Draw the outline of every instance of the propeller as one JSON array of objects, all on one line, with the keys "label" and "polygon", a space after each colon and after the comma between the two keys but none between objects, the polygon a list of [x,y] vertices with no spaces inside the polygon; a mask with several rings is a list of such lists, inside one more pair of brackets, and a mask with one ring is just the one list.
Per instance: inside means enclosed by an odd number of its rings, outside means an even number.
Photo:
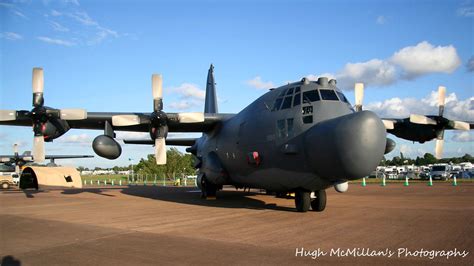
[{"label": "propeller", "polygon": [[470,124],[462,121],[451,120],[446,118],[443,116],[445,108],[446,94],[446,87],[442,86],[438,86],[438,116],[428,116],[413,114],[411,114],[409,119],[411,123],[425,125],[431,125],[435,127],[436,133],[435,157],[440,160],[442,157],[444,142],[444,130],[447,129],[466,130],[470,130]]},{"label": "propeller", "polygon": [[13,121],[25,117],[31,119],[34,133],[33,148],[33,157],[35,162],[39,163],[45,161],[45,154],[44,147],[45,137],[46,125],[51,119],[76,120],[87,119],[87,112],[83,109],[54,109],[44,106],[44,73],[42,68],[33,68],[32,82],[33,102],[32,100],[33,109],[30,111],[4,110],[0,110],[0,121]]},{"label": "propeller", "polygon": [[362,111],[362,106],[364,94],[364,84],[362,83],[355,83],[355,88],[354,86],[355,94],[355,108],[357,112]]},{"label": "propeller", "polygon": [[[362,111],[364,94],[364,83],[355,83],[354,89],[355,93],[355,110],[358,112]],[[381,119],[383,123],[385,127],[385,128],[389,130],[394,129],[394,121]]]},{"label": "propeller", "polygon": [[[163,110],[163,102],[162,75],[158,74],[152,74],[152,81],[153,111],[150,115],[116,115],[112,117],[112,126],[131,126],[143,124],[148,124],[151,139],[154,140],[155,146],[155,153],[156,163],[159,165],[163,165],[167,163],[166,152],[166,144],[165,140],[168,133],[168,123],[169,117]],[[196,123],[204,121],[204,113],[189,112],[191,113],[178,113],[176,119],[181,123]]]}]

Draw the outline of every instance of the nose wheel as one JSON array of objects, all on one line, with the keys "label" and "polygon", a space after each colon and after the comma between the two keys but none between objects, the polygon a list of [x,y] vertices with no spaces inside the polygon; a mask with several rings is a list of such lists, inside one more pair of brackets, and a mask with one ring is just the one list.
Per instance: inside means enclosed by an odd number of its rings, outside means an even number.
[{"label": "nose wheel", "polygon": [[218,187],[216,187],[218,186],[207,181],[207,180],[204,175],[201,180],[201,198],[203,199],[207,199],[211,200],[212,199],[216,199],[216,195]]},{"label": "nose wheel", "polygon": [[312,198],[311,201],[311,207],[313,211],[315,211],[320,212],[324,210],[326,206],[326,191],[324,190],[317,190],[319,191],[315,191],[314,194],[315,198]]}]

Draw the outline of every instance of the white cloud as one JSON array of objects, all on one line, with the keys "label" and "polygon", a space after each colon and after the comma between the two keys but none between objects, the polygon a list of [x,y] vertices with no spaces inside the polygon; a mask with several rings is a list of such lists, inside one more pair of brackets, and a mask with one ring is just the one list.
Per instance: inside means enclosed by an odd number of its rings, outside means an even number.
[{"label": "white cloud", "polygon": [[62,13],[58,11],[53,9],[54,10],[51,10],[50,14],[52,15],[50,16],[55,16],[55,17],[64,15]]},{"label": "white cloud", "polygon": [[389,60],[391,62],[396,65],[400,66],[403,70],[405,78],[410,79],[429,73],[451,73],[459,67],[461,63],[461,61],[455,49],[452,45],[446,46],[439,46],[435,47],[426,41],[424,41],[414,46],[405,47],[394,54]]},{"label": "white cloud", "polygon": [[246,80],[246,84],[257,89],[269,89],[274,87],[274,85],[272,82],[268,81],[267,82],[263,81],[261,77],[259,76],[257,76],[250,80]]},{"label": "white cloud", "polygon": [[62,3],[68,4],[72,4],[78,6],[80,5],[78,0],[61,0],[64,2]]},{"label": "white cloud", "polygon": [[190,109],[195,107],[199,107],[203,105],[205,98],[205,90],[200,89],[198,85],[193,84],[189,83],[184,83],[177,87],[167,88],[166,91],[175,95],[178,95],[179,101],[175,102],[171,102],[168,106],[169,108],[179,110],[185,110]]},{"label": "white cloud", "polygon": [[87,134],[81,134],[77,135],[74,135],[64,136],[54,141],[58,143],[71,144],[81,144],[85,145],[88,144],[92,144],[93,139],[92,136],[91,136]]},{"label": "white cloud", "polygon": [[79,11],[81,12],[69,13],[67,15],[74,20],[84,26],[91,27],[95,28],[95,33],[93,37],[86,41],[87,45],[94,45],[99,44],[105,40],[109,38],[117,38],[121,35],[116,31],[102,26],[85,12],[83,11]]},{"label": "white cloud", "polygon": [[346,64],[344,68],[336,76],[339,83],[341,87],[351,87],[354,83],[359,82],[363,82],[368,85],[380,86],[384,86],[392,84],[396,81],[397,77],[397,72],[395,66],[386,61],[378,59],[373,59],[366,62],[356,63],[350,63]]},{"label": "white cloud", "polygon": [[69,13],[68,15],[72,18],[74,19],[81,24],[87,26],[98,26],[98,23],[94,20],[85,12],[84,12],[80,11],[82,12]]},{"label": "white cloud", "polygon": [[[355,82],[362,82],[369,86],[388,86],[393,84],[402,79],[413,79],[431,73],[452,73],[460,66],[461,62],[456,50],[452,45],[446,46],[434,46],[427,42],[423,41],[414,46],[405,47],[396,52],[387,59],[379,59],[377,58],[362,62],[348,63],[339,71],[335,74],[327,73],[323,75],[337,78],[340,89],[352,89]],[[308,75],[310,76],[315,78],[316,76]]]},{"label": "white cloud", "polygon": [[17,10],[12,10],[11,12],[17,16],[22,18],[27,19],[28,17],[21,12]]},{"label": "white cloud", "polygon": [[[377,102],[372,102],[366,105],[364,109],[371,110],[377,113],[379,116],[389,118],[404,118],[409,117],[410,114],[438,115],[437,95],[437,91],[433,91],[423,99],[407,98],[402,99],[397,97]],[[457,120],[470,121],[474,121],[474,96],[463,100],[458,99],[455,93],[451,93],[446,98],[445,112],[444,116],[450,119]]]},{"label": "white cloud", "polygon": [[403,143],[400,147],[400,149],[399,149],[401,153],[405,154],[403,155],[411,154],[413,152],[413,148],[411,146],[404,144]]},{"label": "white cloud", "polygon": [[1,38],[14,41],[16,40],[20,40],[24,38],[19,34],[14,32],[2,32],[4,33],[0,33],[0,38]]},{"label": "white cloud", "polygon": [[202,102],[199,102],[195,100],[181,100],[177,102],[173,102],[169,104],[169,108],[179,110],[186,110],[190,109],[194,107],[202,106]]},{"label": "white cloud", "polygon": [[37,37],[37,39],[46,43],[60,45],[64,46],[68,46],[68,47],[76,45],[76,43],[60,39],[55,39],[47,37],[41,36]]},{"label": "white cloud", "polygon": [[53,28],[53,30],[63,32],[67,32],[70,30],[66,27],[65,27],[62,25],[56,22],[52,21],[50,21],[50,24]]},{"label": "white cloud", "polygon": [[14,6],[13,4],[9,3],[0,2],[0,7],[11,8],[15,7]]},{"label": "white cloud", "polygon": [[101,43],[103,41],[109,37],[113,37],[116,38],[119,36],[117,32],[109,29],[98,26],[98,30],[94,38],[87,42],[88,45],[93,45]]},{"label": "white cloud", "polygon": [[471,56],[467,63],[466,62],[466,67],[468,72],[474,72],[474,56]]},{"label": "white cloud", "polygon": [[184,83],[179,86],[166,89],[173,93],[175,93],[179,95],[183,98],[190,98],[202,101],[204,101],[205,97],[205,91],[199,88],[198,85],[193,84],[189,83]]},{"label": "white cloud", "polygon": [[386,23],[387,22],[387,18],[384,16],[383,15],[379,15],[376,20],[376,23],[380,25],[382,25]]},{"label": "white cloud", "polygon": [[[454,133],[454,134],[451,139],[452,140],[456,142],[473,142],[474,140],[474,135],[470,135],[472,134],[468,131],[461,131],[463,132],[458,132]],[[473,151],[474,147],[471,146],[471,151],[472,149]]]},{"label": "white cloud", "polygon": [[474,7],[470,6],[465,6],[457,9],[457,15],[463,17],[473,17],[474,15]]}]

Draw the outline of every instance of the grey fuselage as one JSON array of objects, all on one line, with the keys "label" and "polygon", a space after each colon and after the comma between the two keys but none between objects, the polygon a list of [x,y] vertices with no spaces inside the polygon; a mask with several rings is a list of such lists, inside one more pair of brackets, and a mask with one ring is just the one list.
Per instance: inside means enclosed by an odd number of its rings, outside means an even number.
[{"label": "grey fuselage", "polygon": [[230,184],[242,187],[262,188],[273,191],[293,191],[297,189],[316,191],[352,179],[357,179],[369,174],[378,164],[383,157],[386,140],[386,132],[380,119],[374,113],[365,111],[356,113],[342,93],[332,81],[328,83],[326,78],[322,84],[305,80],[280,87],[267,92],[236,115],[224,121],[212,131],[205,134],[197,142],[197,158],[201,160],[200,172],[211,182],[219,185]]}]

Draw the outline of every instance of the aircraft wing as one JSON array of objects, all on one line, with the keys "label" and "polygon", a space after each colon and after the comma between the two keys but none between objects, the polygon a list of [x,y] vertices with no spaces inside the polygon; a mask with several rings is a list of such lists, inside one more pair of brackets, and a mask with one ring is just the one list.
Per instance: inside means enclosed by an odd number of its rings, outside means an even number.
[{"label": "aircraft wing", "polygon": [[95,156],[89,155],[47,155],[46,154],[45,159],[67,159],[84,158],[92,158]]},{"label": "aircraft wing", "polygon": [[[197,139],[198,138],[181,138],[177,139],[171,138],[167,138],[165,141],[167,145],[174,146],[190,146],[194,145]],[[154,141],[150,139],[140,139],[138,140],[124,140],[125,145],[126,144],[134,144],[151,145],[155,145]]]},{"label": "aircraft wing", "polygon": [[[122,112],[87,112],[86,118],[78,120],[73,120],[61,119],[60,121],[65,122],[69,128],[83,129],[104,130],[106,122],[113,126],[114,130],[120,131],[149,132],[151,119],[151,113],[146,113],[130,112],[126,113]],[[217,124],[235,115],[233,114],[204,114],[203,120],[197,122],[187,121],[183,123],[179,113],[166,113],[168,130],[170,132],[205,132],[210,130]],[[0,125],[19,126],[33,126],[32,119],[26,115],[22,115],[25,111],[17,111],[17,115],[15,120],[5,121],[0,121]],[[122,125],[118,126],[114,125],[113,120],[114,116],[128,117],[133,116],[139,119],[135,125]]]}]

